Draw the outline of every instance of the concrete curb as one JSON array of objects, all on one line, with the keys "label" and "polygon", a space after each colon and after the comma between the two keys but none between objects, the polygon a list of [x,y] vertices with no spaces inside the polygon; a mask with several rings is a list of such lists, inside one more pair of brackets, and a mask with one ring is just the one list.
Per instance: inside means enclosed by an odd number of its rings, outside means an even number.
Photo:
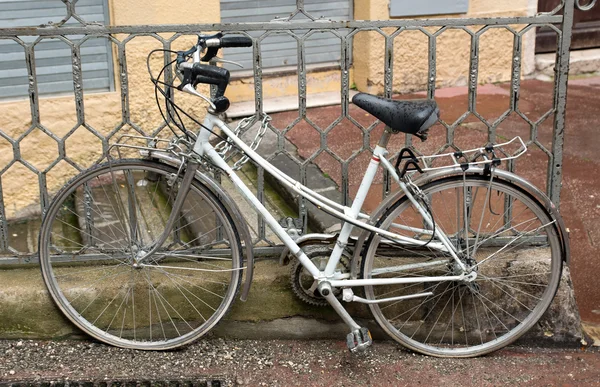
[{"label": "concrete curb", "polygon": [[[263,260],[256,263],[255,279],[247,302],[236,301],[228,315],[216,327],[210,334],[217,337],[244,339],[344,339],[348,330],[331,308],[310,306],[299,300],[292,292],[289,283],[289,267],[283,267],[271,260]],[[41,339],[88,338],[67,320],[54,305],[43,283],[38,266],[23,268],[0,271],[0,281],[3,285],[0,290],[0,339]],[[577,311],[568,269],[566,268],[560,288],[550,309],[542,320],[523,337],[547,345],[582,345],[585,338]],[[371,329],[376,339],[389,339],[373,320],[367,306],[360,304],[346,304],[348,312]]]},{"label": "concrete curb", "polygon": [[[285,96],[287,97],[268,98],[263,100],[263,111],[268,114],[286,111],[299,110],[298,96]],[[307,101],[307,108],[324,107],[322,106],[339,105],[341,102],[341,97],[339,92],[323,92],[321,93],[311,93],[310,97]],[[236,119],[254,115],[256,111],[255,102],[251,101],[233,103],[226,114],[229,119]],[[350,99],[359,92],[350,89],[349,95]]]},{"label": "concrete curb", "polygon": [[[585,50],[576,50],[571,52],[571,56],[569,76],[597,73],[600,66],[600,49],[587,49]],[[550,79],[555,76],[555,71],[556,53],[549,53],[547,54],[538,54],[535,58],[537,74],[546,76]]]}]

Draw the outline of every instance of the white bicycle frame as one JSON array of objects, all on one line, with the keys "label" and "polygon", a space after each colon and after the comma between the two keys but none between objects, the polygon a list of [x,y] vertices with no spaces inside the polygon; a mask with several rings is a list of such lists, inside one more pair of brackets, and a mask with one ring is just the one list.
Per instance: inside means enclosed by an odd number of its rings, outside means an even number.
[{"label": "white bicycle frame", "polygon": [[[328,282],[333,287],[346,287],[447,281],[473,281],[476,272],[467,273],[467,269],[458,256],[450,240],[439,227],[434,227],[434,221],[427,210],[414,198],[406,184],[402,181],[389,161],[385,157],[388,153],[384,147],[377,145],[372,158],[351,207],[343,206],[328,199],[296,181],[277,169],[234,134],[233,130],[215,115],[209,112],[206,116],[194,147],[194,152],[209,159],[217,167],[223,170],[246,200],[265,220],[267,224],[316,280]],[[250,158],[284,185],[325,211],[332,214],[345,222],[324,271],[320,271],[237,175],[210,143],[209,138],[214,127],[218,127],[226,136]],[[421,246],[426,244],[430,248],[448,254],[463,272],[460,276],[421,277],[409,278],[359,279],[353,280],[335,277],[335,271],[354,226],[368,230],[392,241],[406,245]],[[432,235],[437,241],[428,243],[384,230],[363,222],[359,219],[369,219],[369,216],[360,212],[380,164],[387,170],[423,218],[430,230],[398,225],[394,226],[419,233]],[[441,260],[438,264],[450,263],[450,260]]]}]

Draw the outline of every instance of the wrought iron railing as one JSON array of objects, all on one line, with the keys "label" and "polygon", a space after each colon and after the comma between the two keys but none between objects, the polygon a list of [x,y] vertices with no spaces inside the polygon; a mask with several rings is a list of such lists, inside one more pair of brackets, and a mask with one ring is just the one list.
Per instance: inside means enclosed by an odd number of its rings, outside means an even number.
[{"label": "wrought iron railing", "polygon": [[[457,148],[457,130],[467,117],[476,117],[487,129],[487,141],[496,143],[498,127],[511,115],[517,115],[527,122],[530,128],[530,136],[526,140],[528,146],[540,149],[547,157],[547,193],[556,204],[560,201],[569,55],[575,10],[589,10],[597,1],[564,0],[552,11],[529,16],[489,18],[448,18],[412,20],[332,21],[314,17],[308,12],[303,0],[297,0],[297,9],[290,17],[266,23],[109,26],[85,22],[77,13],[77,0],[63,0],[67,16],[60,22],[36,27],[0,28],[0,41],[11,40],[23,48],[28,76],[28,92],[31,115],[22,119],[31,122],[27,130],[15,137],[0,126],[0,134],[12,154],[12,159],[0,167],[0,181],[6,181],[5,173],[15,164],[20,164],[37,176],[39,188],[39,209],[42,214],[52,194],[47,187],[47,174],[61,162],[71,165],[74,169],[81,170],[82,166],[71,158],[71,150],[65,142],[76,129],[83,128],[98,139],[104,153],[126,126],[143,135],[155,136],[165,128],[165,123],[153,128],[143,127],[131,119],[129,76],[126,49],[135,37],[144,36],[154,38],[163,49],[170,49],[178,38],[204,31],[220,31],[245,34],[262,31],[259,35],[254,34],[253,68],[256,120],[264,109],[263,75],[261,43],[274,34],[285,34],[297,41],[298,117],[281,130],[270,128],[277,137],[277,149],[269,158],[284,154],[298,166],[300,180],[305,184],[307,169],[324,152],[339,163],[342,176],[340,186],[342,200],[346,203],[351,201],[348,173],[352,162],[364,153],[371,152],[370,134],[376,125],[364,126],[349,114],[353,40],[356,35],[367,31],[380,35],[385,46],[383,61],[383,95],[390,97],[394,94],[394,64],[395,38],[407,31],[417,31],[426,37],[428,48],[428,73],[424,90],[429,98],[435,98],[438,65],[437,50],[439,37],[451,30],[460,30],[469,35],[470,53],[467,85],[468,91],[468,105],[466,111],[453,122],[440,121],[446,132],[445,143],[438,149],[438,153],[450,147]],[[66,133],[59,133],[43,124],[41,119],[35,56],[37,43],[48,38],[58,39],[70,48],[73,79],[73,91],[77,122],[74,128]],[[109,132],[99,131],[89,123],[90,110],[84,110],[81,50],[86,41],[95,38],[107,39],[114,47],[116,81],[121,98],[121,121]],[[326,127],[321,127],[307,115],[307,65],[305,61],[305,43],[312,35],[323,32],[339,38],[341,49],[339,68],[341,101],[341,115]],[[519,106],[524,36],[541,26],[555,31],[558,40],[555,71],[553,102],[551,108],[538,119],[531,119]],[[489,120],[478,113],[477,105],[480,65],[480,37],[492,29],[501,29],[512,35],[512,59],[510,101],[507,111],[495,120]],[[58,146],[58,158],[42,168],[35,165],[22,154],[21,146],[31,133],[39,130]],[[343,120],[359,129],[363,137],[362,146],[345,159],[328,146],[328,135]],[[286,145],[288,132],[303,120],[318,132],[320,142],[312,156],[301,158],[291,153]],[[2,255],[25,258],[36,255],[34,251],[23,251],[14,246],[6,209],[7,203],[0,183],[0,250]],[[549,120],[554,122],[551,147],[546,146],[539,140],[538,129]],[[259,219],[257,242],[266,241],[271,245],[277,242],[266,240],[264,223]],[[263,198],[264,172],[257,170],[259,198]],[[298,211],[304,221],[307,217],[307,206],[300,200]],[[389,189],[384,176],[384,193]],[[406,145],[412,145],[411,139],[406,137]]]}]

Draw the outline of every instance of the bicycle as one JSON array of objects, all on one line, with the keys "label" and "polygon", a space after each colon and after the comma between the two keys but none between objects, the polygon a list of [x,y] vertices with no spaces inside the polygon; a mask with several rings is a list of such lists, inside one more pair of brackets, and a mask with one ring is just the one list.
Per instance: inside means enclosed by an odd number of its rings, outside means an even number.
[{"label": "bicycle", "polygon": [[[271,165],[218,117],[230,105],[224,94],[229,81],[229,71],[215,64],[217,51],[224,47],[251,47],[250,37],[225,35],[199,35],[197,44],[188,51],[178,51],[153,82],[166,101],[166,112],[158,105],[165,122],[184,133],[171,139],[124,136],[115,146],[120,156],[95,166],[72,179],[58,192],[45,214],[39,240],[42,275],[52,297],[63,313],[77,326],[96,339],[115,346],[148,350],[165,350],[185,345],[207,333],[227,312],[239,291],[244,273],[246,278],[240,299],[245,300],[252,280],[254,260],[249,230],[235,202],[208,173],[214,169],[227,176],[298,261],[297,281],[309,302],[331,305],[350,329],[346,342],[351,351],[363,351],[373,342],[369,331],[350,316],[341,302],[365,303],[383,330],[407,348],[432,356],[465,357],[483,355],[508,345],[529,330],[548,308],[557,290],[569,248],[562,219],[546,195],[519,176],[498,168],[502,162],[521,156],[528,149],[519,136],[505,143],[461,152],[418,157],[408,148],[402,150],[394,166],[388,158],[387,145],[391,135],[402,132],[426,140],[429,128],[439,120],[439,109],[434,100],[396,101],[361,93],[352,101],[387,125],[350,208],[332,201],[297,182]],[[337,235],[319,234],[298,235],[283,227],[265,208],[225,160],[224,152],[236,148],[288,188],[345,223]],[[202,124],[173,102],[174,86],[159,80],[166,68],[174,65],[180,84],[177,89],[204,99],[210,105]],[[387,198],[370,216],[360,211],[379,166],[385,169],[401,190]],[[195,90],[198,83],[217,86],[212,99]],[[143,158],[121,159],[120,149],[136,149]],[[184,127],[182,114],[201,126],[197,134]],[[306,255],[305,247],[318,244],[320,251]],[[131,145],[127,139],[144,139],[146,146]],[[265,114],[256,143],[269,122]],[[209,140],[212,134],[223,140],[215,147]],[[503,149],[517,145],[518,151],[509,154]],[[362,230],[358,237],[350,236],[355,226]]]}]

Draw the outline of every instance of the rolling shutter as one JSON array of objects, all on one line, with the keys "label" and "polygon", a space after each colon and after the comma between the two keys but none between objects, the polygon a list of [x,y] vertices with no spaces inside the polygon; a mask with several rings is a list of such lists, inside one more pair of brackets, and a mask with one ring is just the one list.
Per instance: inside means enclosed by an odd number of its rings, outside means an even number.
[{"label": "rolling shutter", "polygon": [[467,13],[469,8],[469,0],[431,0],[418,2],[413,0],[390,0],[389,9],[390,7],[390,16],[393,17],[424,16],[433,15],[454,14]]},{"label": "rolling shutter", "polygon": [[[296,0],[221,0],[221,23],[269,22],[277,17],[286,17],[296,10]],[[278,34],[263,40],[261,48],[263,68],[293,65],[297,65],[297,41],[288,35]],[[306,63],[311,64],[329,62],[339,62],[341,54],[340,39],[329,33],[323,34],[317,33],[309,38],[306,42]],[[305,0],[305,10],[313,16],[334,20],[351,20],[351,14],[350,0],[340,1]],[[224,51],[224,58],[240,63],[247,69],[252,69],[252,48],[231,48]],[[263,32],[252,32],[251,36],[260,36]],[[237,67],[226,66],[232,70]],[[295,31],[301,34],[306,31]]]},{"label": "rolling shutter", "polygon": [[[73,93],[73,77],[71,55],[71,48],[65,43],[57,39],[44,39],[35,46],[35,62],[39,93],[43,95],[67,93]],[[35,26],[52,22],[59,23],[66,16],[66,6],[61,0],[19,0],[17,1],[0,1],[0,28]],[[114,89],[111,50],[107,39],[90,39],[81,46],[81,55],[84,90],[109,91]],[[0,98],[14,98],[28,96],[28,77],[25,61],[24,48],[12,40],[0,38]],[[107,0],[78,0],[76,7],[77,14],[87,22],[97,22],[106,24],[108,20]],[[20,37],[27,43],[33,42],[37,37]],[[77,21],[71,19],[66,25],[80,25]],[[70,36],[71,41],[76,42],[82,36]]]}]

